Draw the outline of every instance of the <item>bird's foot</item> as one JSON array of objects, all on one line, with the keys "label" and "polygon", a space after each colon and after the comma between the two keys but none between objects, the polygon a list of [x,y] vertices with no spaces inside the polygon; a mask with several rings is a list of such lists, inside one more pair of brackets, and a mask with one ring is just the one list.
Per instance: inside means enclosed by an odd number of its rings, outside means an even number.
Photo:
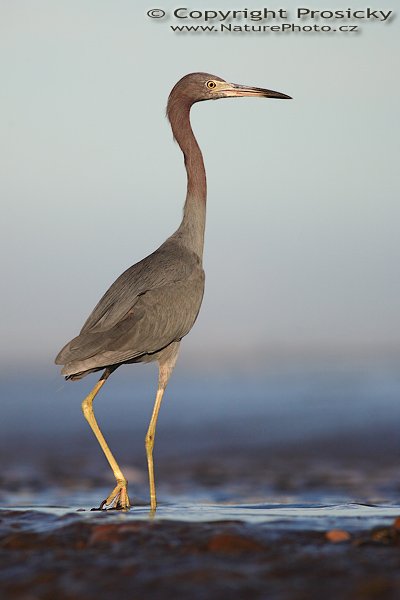
[{"label": "bird's foot", "polygon": [[129,510],[131,505],[127,491],[127,482],[118,482],[116,486],[107,498],[101,503],[99,507],[91,510]]}]

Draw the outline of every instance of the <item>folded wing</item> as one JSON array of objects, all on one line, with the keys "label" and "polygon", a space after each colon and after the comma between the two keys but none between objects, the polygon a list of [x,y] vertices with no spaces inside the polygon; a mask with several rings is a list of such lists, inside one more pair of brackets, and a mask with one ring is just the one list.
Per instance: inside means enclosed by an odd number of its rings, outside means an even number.
[{"label": "folded wing", "polygon": [[[68,343],[57,356],[56,363],[66,365],[62,371],[65,376],[131,360],[146,354],[155,353],[174,341],[178,341],[189,332],[194,323],[201,305],[204,287],[204,272],[195,259],[186,257],[182,261],[182,251],[179,260],[175,261],[175,268],[171,271],[171,254],[167,262],[163,253],[144,264],[154,254],[133,266],[120,276],[103,297],[86,322],[79,335]],[[163,262],[168,269],[162,269]]]}]

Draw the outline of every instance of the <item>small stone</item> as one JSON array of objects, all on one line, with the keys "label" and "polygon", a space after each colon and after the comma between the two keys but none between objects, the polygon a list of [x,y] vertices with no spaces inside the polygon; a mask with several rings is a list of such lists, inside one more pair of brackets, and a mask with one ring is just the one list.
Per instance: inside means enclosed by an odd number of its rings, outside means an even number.
[{"label": "small stone", "polygon": [[397,530],[398,531],[400,531],[400,516],[396,517],[396,518],[393,523],[393,528]]},{"label": "small stone", "polygon": [[352,538],[351,537],[350,533],[344,530],[337,529],[333,529],[325,533],[325,536],[327,540],[333,543],[340,543],[348,541]]},{"label": "small stone", "polygon": [[396,542],[398,538],[398,531],[392,527],[385,527],[381,528],[374,528],[371,532],[371,538],[374,542],[378,542],[382,544],[391,544]]}]

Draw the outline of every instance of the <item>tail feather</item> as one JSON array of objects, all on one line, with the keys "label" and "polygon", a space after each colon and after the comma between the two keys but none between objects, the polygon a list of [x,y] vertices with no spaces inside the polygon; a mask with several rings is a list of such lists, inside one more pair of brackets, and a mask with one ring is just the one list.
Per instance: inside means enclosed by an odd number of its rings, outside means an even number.
[{"label": "tail feather", "polygon": [[92,332],[90,333],[80,334],[65,345],[56,357],[55,363],[61,365],[82,360],[89,359],[100,353],[104,350],[108,338],[105,332]]}]

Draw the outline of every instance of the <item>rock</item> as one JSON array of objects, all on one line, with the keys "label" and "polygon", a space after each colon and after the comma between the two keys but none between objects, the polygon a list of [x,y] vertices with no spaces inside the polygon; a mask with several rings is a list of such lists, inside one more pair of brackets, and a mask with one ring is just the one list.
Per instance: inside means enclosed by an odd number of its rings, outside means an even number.
[{"label": "rock", "polygon": [[340,543],[350,541],[351,537],[350,533],[344,530],[337,529],[333,529],[325,533],[325,538],[329,541],[333,543]]}]

